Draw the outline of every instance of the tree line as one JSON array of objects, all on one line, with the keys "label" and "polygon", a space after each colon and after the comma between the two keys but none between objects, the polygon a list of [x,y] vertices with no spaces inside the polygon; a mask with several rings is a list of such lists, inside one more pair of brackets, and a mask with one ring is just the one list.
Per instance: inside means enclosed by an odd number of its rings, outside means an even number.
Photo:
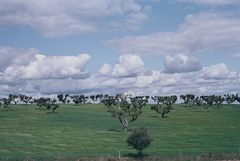
[{"label": "tree line", "polygon": [[[194,108],[203,107],[207,112],[209,107],[216,105],[219,109],[225,101],[226,104],[231,104],[235,102],[240,103],[240,98],[239,94],[226,94],[222,96],[220,95],[207,95],[197,96],[192,94],[180,95],[179,98],[175,95],[167,96],[137,96],[133,97],[129,95],[118,94],[113,96],[105,94],[89,95],[91,96],[82,95],[58,94],[56,98],[43,97],[39,98],[33,98],[32,96],[28,96],[23,94],[15,95],[17,94],[10,94],[6,97],[0,98],[0,105],[4,108],[8,107],[12,104],[16,105],[17,104],[35,104],[40,107],[46,106],[50,111],[50,108],[54,112],[58,105],[62,103],[67,104],[73,103],[77,105],[81,104],[92,103],[103,103],[109,108],[109,112],[113,111],[113,106],[118,104],[118,107],[125,107],[129,109],[132,106],[135,112],[139,111],[141,114],[141,109],[147,104],[154,104],[150,108],[160,114],[164,118],[166,114],[170,112],[172,105],[176,103],[179,99],[181,104],[183,104],[187,107],[192,107]],[[139,110],[134,109],[134,108],[138,108]]]}]

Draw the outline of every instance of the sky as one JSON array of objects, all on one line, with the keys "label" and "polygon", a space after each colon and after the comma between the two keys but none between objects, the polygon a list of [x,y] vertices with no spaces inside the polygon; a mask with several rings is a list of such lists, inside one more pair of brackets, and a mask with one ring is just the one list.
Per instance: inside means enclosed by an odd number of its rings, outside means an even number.
[{"label": "sky", "polygon": [[198,95],[211,94],[239,93],[240,87],[240,0],[234,0],[67,0],[43,0],[39,1],[33,0],[0,0],[0,95],[17,94],[24,94],[36,96],[49,95],[55,95],[60,93],[81,94],[112,94],[125,93],[133,95],[167,95],[194,94]]}]

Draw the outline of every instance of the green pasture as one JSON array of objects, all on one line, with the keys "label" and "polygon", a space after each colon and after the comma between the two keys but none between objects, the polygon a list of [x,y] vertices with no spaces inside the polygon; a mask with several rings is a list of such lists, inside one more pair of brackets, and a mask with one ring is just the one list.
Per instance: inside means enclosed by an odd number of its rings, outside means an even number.
[{"label": "green pasture", "polygon": [[[41,109],[34,105],[13,105],[8,109],[0,109],[0,159],[4,160],[18,158],[56,158],[61,157],[65,158],[80,157],[98,157],[103,156],[108,157],[113,156],[118,157],[120,150],[121,156],[124,156],[135,153],[135,150],[127,146],[126,141],[127,134],[123,132],[120,123],[108,113],[106,107],[102,105],[86,104],[88,105],[61,105],[56,113],[47,113],[46,109]],[[145,107],[142,114],[136,122],[130,124],[130,132],[132,128],[146,126],[150,135],[153,140],[151,146],[143,152],[150,156],[194,155],[211,153],[215,154],[228,153],[226,154],[239,153],[240,149],[240,105],[225,105],[221,109],[211,108],[209,112],[206,112],[202,109],[194,109],[175,104],[174,109],[167,116],[169,117],[163,119],[156,113],[150,110],[149,106]]]}]

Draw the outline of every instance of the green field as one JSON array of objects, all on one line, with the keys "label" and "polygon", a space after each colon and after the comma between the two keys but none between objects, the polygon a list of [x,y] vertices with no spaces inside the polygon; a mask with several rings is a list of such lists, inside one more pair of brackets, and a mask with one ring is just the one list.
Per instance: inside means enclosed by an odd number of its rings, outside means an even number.
[{"label": "green field", "polygon": [[[34,105],[12,105],[10,109],[4,110],[0,109],[0,158],[4,160],[18,158],[40,158],[75,157],[118,156],[119,150],[123,156],[136,151],[127,146],[126,141],[127,135],[122,131],[119,121],[113,118],[106,111],[106,107],[102,105],[89,105],[63,105],[58,109],[56,113],[48,113]],[[209,112],[205,112],[201,109],[195,109],[184,107],[179,105],[175,105],[168,118],[163,119],[148,107],[145,107],[143,113],[136,122],[130,125],[130,129],[137,127],[143,126],[147,127],[151,137],[153,140],[151,146],[144,151],[144,153],[153,156],[192,155],[196,155],[210,153],[217,154],[226,153],[230,154],[239,152],[240,148],[240,109],[239,105],[233,105],[225,106],[221,109],[211,108]]]}]

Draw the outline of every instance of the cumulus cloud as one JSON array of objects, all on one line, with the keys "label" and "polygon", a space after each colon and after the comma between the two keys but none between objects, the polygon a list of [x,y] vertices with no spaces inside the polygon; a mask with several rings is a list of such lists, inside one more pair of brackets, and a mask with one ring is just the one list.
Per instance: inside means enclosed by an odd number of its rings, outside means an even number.
[{"label": "cumulus cloud", "polygon": [[[137,95],[158,95],[181,94],[191,93],[198,94],[221,94],[233,92],[239,92],[240,88],[239,85],[240,81],[239,77],[239,73],[230,70],[226,65],[222,63],[206,67],[199,71],[186,72],[182,73],[165,73],[158,70],[148,71],[144,71],[144,62],[139,56],[132,54],[121,55],[117,64],[112,65],[104,64],[99,70],[86,75],[86,73],[84,69],[90,59],[89,54],[81,54],[74,56],[45,56],[35,49],[27,49],[1,48],[1,51],[12,53],[18,60],[13,59],[7,64],[1,66],[0,81],[0,95],[7,95],[10,93],[22,93],[29,94],[34,96],[49,95],[61,93],[82,94],[93,94],[104,93],[108,94],[125,93],[131,93]],[[191,62],[193,58],[179,54],[177,58],[172,58],[174,64],[174,61],[181,62]],[[183,68],[180,64],[181,69],[188,68],[183,65]],[[6,60],[9,60],[8,57],[3,56]],[[1,62],[5,62],[2,58]]]},{"label": "cumulus cloud", "polygon": [[237,72],[233,72],[229,70],[227,66],[223,63],[221,63],[207,67],[204,67],[202,70],[202,74],[201,74],[204,79],[233,79],[238,77],[238,76]]},{"label": "cumulus cloud", "polygon": [[[87,54],[80,54],[76,56],[47,56],[40,54],[38,54],[37,50],[33,49],[28,50],[26,49],[19,49],[10,48],[6,47],[1,49],[3,56],[0,61],[8,62],[1,66],[0,70],[2,73],[2,78],[6,80],[19,79],[56,79],[72,77],[73,78],[77,78],[86,77],[87,72],[84,72],[84,68],[89,61],[91,57]],[[11,59],[9,57],[4,55],[4,53],[10,53]]]},{"label": "cumulus cloud", "polygon": [[142,61],[141,57],[137,56],[138,55],[128,54],[124,54],[119,57],[119,63],[114,65],[114,67],[112,67],[108,64],[105,64],[100,68],[99,73],[106,76],[121,77],[130,77],[134,76],[143,70],[144,66],[144,62]]},{"label": "cumulus cloud", "polygon": [[128,36],[118,39],[112,40],[107,42],[108,45],[116,48],[122,53],[128,53],[151,54],[158,54],[163,55],[183,53],[188,54],[199,52],[217,50],[225,48],[234,47],[238,47],[240,42],[240,19],[237,17],[220,14],[212,13],[206,12],[208,13],[204,13],[193,15],[187,15],[183,24],[181,24],[178,30],[173,32],[159,32],[146,35],[136,36]]},{"label": "cumulus cloud", "polygon": [[165,72],[170,73],[177,73],[188,72],[199,71],[201,68],[201,66],[196,57],[190,57],[186,55],[180,54],[176,54],[178,55],[169,55],[165,56],[164,63],[165,68]]},{"label": "cumulus cloud", "polygon": [[129,29],[134,29],[138,27],[147,17],[145,13],[145,8],[149,6],[143,6],[134,0],[88,0],[70,0],[66,1],[62,0],[43,0],[39,1],[31,0],[26,1],[24,0],[12,0],[10,1],[0,0],[0,26],[7,26],[11,25],[18,26],[25,26],[30,27],[46,36],[64,36],[82,33],[96,32],[98,30],[122,28]]},{"label": "cumulus cloud", "polygon": [[9,66],[13,64],[18,65],[25,65],[29,63],[29,60],[32,60],[34,57],[38,52],[36,49],[17,49],[10,47],[0,47],[0,57],[1,55],[0,64],[0,73],[1,73]]}]

